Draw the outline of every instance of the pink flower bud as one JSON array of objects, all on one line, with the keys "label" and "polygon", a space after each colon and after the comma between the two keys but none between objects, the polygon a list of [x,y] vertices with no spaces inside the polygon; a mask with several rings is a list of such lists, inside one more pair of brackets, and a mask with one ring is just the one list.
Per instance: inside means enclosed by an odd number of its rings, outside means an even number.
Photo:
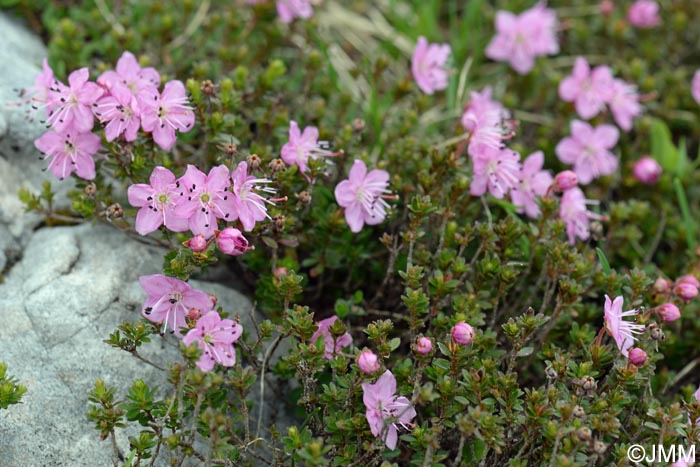
[{"label": "pink flower bud", "polygon": [[217,297],[215,295],[211,294],[209,294],[209,297],[212,302],[212,309],[214,309],[215,308],[218,301]]},{"label": "pink flower bud", "polygon": [[599,5],[599,10],[602,15],[609,15],[613,12],[615,7],[613,1],[611,0],[602,0]]},{"label": "pink flower bud", "polygon": [[194,252],[202,252],[206,250],[208,245],[206,238],[201,234],[199,234],[184,242],[183,241],[183,245],[189,248]]},{"label": "pink flower bud", "polygon": [[562,192],[566,191],[577,186],[578,181],[576,174],[570,170],[566,170],[559,173],[555,176],[553,184],[553,188],[555,191]]},{"label": "pink flower bud", "polygon": [[217,234],[217,245],[222,252],[233,256],[238,256],[253,248],[248,246],[248,241],[238,229],[232,227],[228,227]]},{"label": "pink flower bud", "polygon": [[664,322],[670,323],[675,321],[679,319],[681,315],[679,308],[675,304],[671,303],[666,303],[659,306],[657,310],[658,315],[662,318]]},{"label": "pink flower bud", "polygon": [[683,276],[682,276],[676,280],[676,283],[685,283],[690,284],[697,288],[700,288],[700,282],[694,275],[688,274]]},{"label": "pink flower bud", "polygon": [[275,278],[279,280],[284,276],[286,276],[288,272],[287,268],[283,267],[277,267],[273,273]]},{"label": "pink flower bud", "polygon": [[463,345],[468,345],[473,341],[474,337],[474,331],[472,327],[468,324],[464,322],[459,322],[454,325],[451,331],[452,340]]},{"label": "pink flower bud", "polygon": [[366,374],[372,374],[377,372],[380,367],[377,355],[370,350],[366,349],[361,351],[357,358],[357,363],[361,371]]},{"label": "pink flower bud", "polygon": [[657,161],[647,156],[645,156],[636,162],[633,169],[633,174],[636,179],[642,183],[647,184],[653,184],[657,183],[662,173],[662,168]]},{"label": "pink flower bud", "polygon": [[661,277],[657,278],[653,286],[654,291],[658,293],[664,293],[668,291],[672,285],[671,282]]},{"label": "pink flower bud", "polygon": [[698,288],[692,284],[685,282],[680,282],[682,283],[677,283],[673,290],[674,294],[678,296],[687,301],[690,300],[698,295]]},{"label": "pink flower bud", "polygon": [[646,352],[639,348],[632,348],[629,353],[629,362],[638,367],[642,366],[646,361],[648,357]]},{"label": "pink flower bud", "polygon": [[188,315],[187,315],[190,320],[196,321],[200,318],[201,314],[200,310],[196,308],[190,308],[188,311]]},{"label": "pink flower bud", "polygon": [[421,337],[417,339],[415,346],[415,350],[418,354],[425,355],[429,354],[432,350],[433,346],[431,339],[425,337]]}]

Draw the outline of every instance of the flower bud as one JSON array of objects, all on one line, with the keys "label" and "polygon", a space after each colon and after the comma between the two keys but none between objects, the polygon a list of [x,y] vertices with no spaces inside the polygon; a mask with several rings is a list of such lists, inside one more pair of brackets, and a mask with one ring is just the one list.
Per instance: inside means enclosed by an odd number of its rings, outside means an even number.
[{"label": "flower bud", "polygon": [[238,229],[231,227],[227,227],[217,235],[217,245],[222,252],[233,256],[238,256],[253,248],[248,246],[248,242],[247,240]]},{"label": "flower bud", "polygon": [[421,337],[417,339],[415,346],[415,350],[418,354],[422,355],[426,355],[430,353],[433,348],[432,340],[426,337]]},{"label": "flower bud", "polygon": [[682,276],[676,280],[676,283],[685,283],[690,284],[697,288],[700,288],[700,282],[695,276],[691,274],[687,274],[687,275]]},{"label": "flower bud", "polygon": [[629,362],[638,367],[642,366],[646,362],[648,357],[646,352],[639,348],[632,348],[629,353]]},{"label": "flower bud", "polygon": [[194,252],[201,252],[206,250],[208,245],[206,238],[201,234],[199,234],[184,242],[183,241],[183,245],[189,248]]},{"label": "flower bud", "polygon": [[357,363],[361,371],[366,374],[372,374],[377,372],[380,367],[377,355],[369,349],[365,349],[361,351],[357,358]]},{"label": "flower bud", "polygon": [[575,187],[578,182],[576,174],[570,170],[566,170],[557,174],[554,179],[553,185],[553,189],[559,192],[563,192]]},{"label": "flower bud", "polygon": [[663,293],[667,292],[670,288],[671,286],[671,282],[661,277],[658,277],[654,283],[653,288],[655,292],[659,293]]},{"label": "flower bud", "polygon": [[664,322],[669,323],[673,322],[679,319],[681,315],[679,308],[675,304],[671,303],[666,303],[661,305],[657,308],[657,312]]},{"label": "flower bud", "polygon": [[451,331],[451,336],[453,341],[463,345],[467,345],[473,342],[474,336],[474,331],[472,327],[468,324],[464,322],[459,322],[455,325],[454,325]]},{"label": "flower bud", "polygon": [[190,308],[188,311],[188,318],[193,321],[197,321],[200,317],[201,316],[201,312],[199,309],[195,308]]},{"label": "flower bud", "polygon": [[688,301],[697,296],[698,294],[698,288],[692,284],[687,282],[680,282],[682,283],[677,283],[673,290],[674,294],[675,294],[685,300]]},{"label": "flower bud", "polygon": [[653,184],[657,183],[662,173],[662,168],[657,161],[647,156],[645,156],[636,162],[633,169],[633,176],[640,182],[646,184]]},{"label": "flower bud", "polygon": [[599,10],[601,14],[606,16],[611,14],[614,10],[615,6],[612,0],[602,0],[599,5]]}]

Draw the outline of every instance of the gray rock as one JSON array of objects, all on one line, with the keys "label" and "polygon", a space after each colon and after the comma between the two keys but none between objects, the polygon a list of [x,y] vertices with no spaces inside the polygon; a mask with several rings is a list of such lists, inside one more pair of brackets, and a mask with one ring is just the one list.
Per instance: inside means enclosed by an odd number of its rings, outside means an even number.
[{"label": "gray rock", "polygon": [[32,142],[47,130],[40,120],[42,116],[27,104],[22,103],[18,90],[31,86],[35,76],[40,70],[42,60],[47,54],[44,46],[38,38],[5,14],[0,13],[0,31],[2,31],[2,47],[0,47],[0,63],[4,64],[0,78],[0,226],[5,226],[0,231],[0,251],[17,248],[26,243],[27,236],[42,221],[39,215],[24,215],[24,209],[17,196],[19,188],[26,188],[33,192],[40,192],[43,181],[49,181],[60,194],[57,198],[60,207],[68,204],[65,194],[74,184],[69,180],[61,182],[44,170],[48,163],[38,160],[39,154]]},{"label": "gray rock", "polygon": [[[145,295],[137,281],[141,275],[158,273],[164,251],[129,239],[122,232],[104,225],[88,225],[39,229],[32,237],[21,260],[13,267],[0,287],[0,311],[4,324],[0,329],[0,359],[8,364],[10,371],[29,388],[22,405],[14,406],[0,417],[0,464],[4,467],[89,467],[111,465],[110,444],[99,441],[97,433],[84,416],[88,407],[87,395],[97,378],[124,390],[136,379],[141,378],[150,384],[165,387],[167,383],[163,373],[127,354],[102,342],[124,320],[137,320]],[[250,315],[251,303],[244,295],[220,284],[193,281],[192,286],[216,296],[225,310],[240,314],[243,327],[253,333]],[[274,381],[269,380],[263,426],[275,423],[280,428],[292,423],[285,414],[284,401],[275,395]],[[159,338],[142,351],[148,358],[164,366],[179,356],[177,350]],[[117,438],[121,449],[128,453],[128,442],[123,435]],[[257,403],[258,391],[252,396]]]}]

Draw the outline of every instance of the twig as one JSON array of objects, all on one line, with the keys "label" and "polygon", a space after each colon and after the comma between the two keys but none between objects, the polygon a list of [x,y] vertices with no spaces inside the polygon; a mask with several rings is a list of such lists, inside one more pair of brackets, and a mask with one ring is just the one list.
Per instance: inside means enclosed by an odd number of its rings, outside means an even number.
[{"label": "twig", "polygon": [[95,3],[98,9],[98,10],[105,20],[105,21],[111,25],[113,30],[120,36],[123,36],[126,32],[124,27],[117,19],[112,13],[107,6],[104,0],[95,0]]},{"label": "twig", "polygon": [[168,48],[177,48],[185,44],[189,38],[191,36],[195,33],[206,17],[210,6],[210,0],[205,0],[201,2],[200,6],[195,15],[182,34],[173,39],[168,45]]},{"label": "twig", "polygon": [[118,467],[119,461],[119,451],[117,446],[115,434],[113,428],[110,432],[110,438],[113,450],[113,461],[114,467]]},{"label": "twig", "polygon": [[275,338],[275,340],[268,348],[261,364],[260,377],[260,382],[259,411],[257,424],[256,433],[255,437],[258,439],[262,423],[263,413],[263,407],[265,384],[265,371],[266,365],[272,354],[274,352],[284,336],[282,333]]}]

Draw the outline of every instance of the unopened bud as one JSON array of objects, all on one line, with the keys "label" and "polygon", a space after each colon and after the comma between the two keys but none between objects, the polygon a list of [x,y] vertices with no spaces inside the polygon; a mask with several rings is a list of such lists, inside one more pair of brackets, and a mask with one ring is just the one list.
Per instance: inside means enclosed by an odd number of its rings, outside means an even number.
[{"label": "unopened bud", "polygon": [[555,176],[553,184],[553,188],[555,191],[562,192],[566,191],[577,186],[578,182],[577,176],[572,170],[566,170],[559,173]]}]

